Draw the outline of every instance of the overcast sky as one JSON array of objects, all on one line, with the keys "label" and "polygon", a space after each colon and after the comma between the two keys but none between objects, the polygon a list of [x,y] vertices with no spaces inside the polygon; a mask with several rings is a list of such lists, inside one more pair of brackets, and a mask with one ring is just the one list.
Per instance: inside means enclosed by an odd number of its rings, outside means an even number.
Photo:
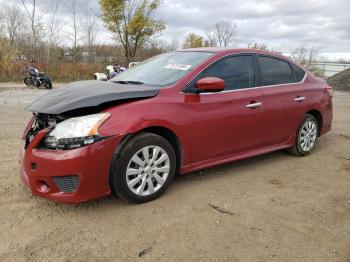
[{"label": "overcast sky", "polygon": [[[166,28],[160,36],[170,41],[175,35],[181,44],[188,33],[192,32],[205,36],[204,30],[221,20],[227,20],[237,25],[239,40],[238,46],[246,47],[250,43],[264,43],[270,48],[288,53],[293,49],[304,45],[321,48],[322,52],[335,57],[344,56],[350,59],[350,0],[233,0],[165,0],[157,13],[157,17],[163,20],[166,24]],[[113,43],[111,36],[101,24],[99,31],[98,42],[103,43]],[[88,0],[92,12],[99,13],[98,0]],[[67,21],[65,31],[69,31],[69,26],[67,10],[62,10],[62,19]],[[50,5],[50,0],[38,0],[44,2],[41,7],[42,11]],[[0,0],[0,3],[18,2],[21,0]]]}]

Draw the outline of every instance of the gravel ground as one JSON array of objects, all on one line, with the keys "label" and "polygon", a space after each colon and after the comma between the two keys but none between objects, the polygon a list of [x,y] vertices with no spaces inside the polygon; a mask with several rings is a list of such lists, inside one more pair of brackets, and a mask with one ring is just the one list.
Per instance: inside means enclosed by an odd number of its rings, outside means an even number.
[{"label": "gravel ground", "polygon": [[25,89],[20,85],[9,85],[5,87],[0,85],[0,139],[1,143],[0,158],[0,261],[226,261],[350,261],[350,93],[335,92],[333,130],[319,139],[316,151],[308,157],[300,158],[291,156],[282,151],[268,154],[179,177],[161,198],[152,202],[140,205],[127,204],[114,197],[77,205],[58,204],[32,195],[19,181],[18,150],[22,131],[31,114],[23,109],[33,100],[47,91]]}]

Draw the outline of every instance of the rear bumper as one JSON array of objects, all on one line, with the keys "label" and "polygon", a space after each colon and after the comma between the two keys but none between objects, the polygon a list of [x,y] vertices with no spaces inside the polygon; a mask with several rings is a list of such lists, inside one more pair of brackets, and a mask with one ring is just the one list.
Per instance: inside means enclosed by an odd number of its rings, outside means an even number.
[{"label": "rear bumper", "polygon": [[320,136],[323,135],[331,130],[332,123],[333,117],[333,108],[332,97],[329,97],[329,98],[326,102],[322,104],[322,112],[323,110],[322,119],[322,126],[320,132]]},{"label": "rear bumper", "polygon": [[[116,136],[94,144],[80,148],[71,150],[40,150],[36,148],[40,141],[47,132],[44,130],[39,132],[27,148],[21,147],[21,165],[20,178],[24,185],[30,188],[33,194],[47,198],[54,201],[68,203],[78,203],[106,196],[111,194],[109,183],[109,171],[114,151],[121,140],[123,136]],[[74,192],[62,192],[52,177],[65,177],[67,176],[78,176],[78,183]]]}]

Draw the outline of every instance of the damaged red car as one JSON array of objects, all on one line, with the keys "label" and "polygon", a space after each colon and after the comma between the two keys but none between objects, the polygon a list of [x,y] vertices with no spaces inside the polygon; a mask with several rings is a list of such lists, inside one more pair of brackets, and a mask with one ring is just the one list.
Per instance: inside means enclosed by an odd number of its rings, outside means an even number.
[{"label": "damaged red car", "polygon": [[299,65],[281,55],[264,51],[249,49],[224,49],[202,48],[165,53],[149,59],[105,82],[87,81],[76,82],[52,91],[36,100],[27,109],[34,113],[24,132],[21,150],[21,181],[31,189],[32,193],[58,202],[77,203],[115,194],[128,201],[141,203],[155,199],[167,189],[176,173],[183,174],[213,166],[277,150],[285,149],[297,156],[306,156],[314,150],[318,137],[331,130],[332,114],[332,88]]}]

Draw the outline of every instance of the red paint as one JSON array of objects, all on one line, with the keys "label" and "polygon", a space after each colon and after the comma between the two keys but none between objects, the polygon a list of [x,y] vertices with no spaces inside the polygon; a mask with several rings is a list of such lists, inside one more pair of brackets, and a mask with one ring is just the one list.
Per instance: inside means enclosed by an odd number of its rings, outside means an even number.
[{"label": "red paint", "polygon": [[206,77],[197,81],[197,88],[202,91],[209,91],[207,90],[216,91],[220,91],[224,90],[225,85],[225,81],[219,78],[215,77]]},{"label": "red paint", "polygon": [[[106,140],[96,143],[92,145],[72,150],[40,150],[36,149],[39,142],[49,130],[41,130],[38,134],[27,148],[26,151],[22,150],[22,159],[20,177],[23,183],[29,187],[34,195],[42,196],[55,201],[70,203],[77,203],[101,197],[110,195],[111,193],[109,186],[109,169],[113,153],[117,145],[121,140],[123,136],[116,136]],[[66,176],[69,175],[78,175],[80,179],[78,190],[73,193],[63,193],[58,189],[53,181],[52,177],[57,176]],[[50,188],[42,192],[42,181]],[[37,170],[32,170],[30,164],[34,162],[37,166]]]},{"label": "red paint", "polygon": [[[218,52],[212,57],[173,85],[162,89],[156,97],[127,103],[112,107],[104,110],[111,113],[111,117],[99,128],[99,134],[113,137],[98,143],[74,150],[37,150],[36,146],[47,130],[42,130],[23,153],[23,161],[21,171],[22,181],[30,187],[33,193],[60,202],[76,203],[102,197],[110,194],[109,181],[109,170],[113,153],[126,134],[133,134],[150,127],[165,127],[175,134],[181,147],[182,157],[181,166],[177,169],[182,174],[235,160],[289,147],[293,145],[297,129],[304,115],[309,111],[317,112],[322,116],[320,136],[330,130],[332,119],[332,100],[330,88],[323,81],[316,78],[308,72],[303,83],[264,87],[207,94],[188,94],[181,92],[185,85],[201,71],[213,62],[224,56],[237,53],[260,53],[274,55],[289,62],[288,58],[264,51],[248,49],[234,49],[230,50],[210,49]],[[52,181],[51,176],[63,176],[75,173],[81,177],[78,191],[72,194],[61,193]],[[40,192],[37,188],[36,181],[44,181],[49,187],[49,192]],[[263,105],[255,109],[247,108],[247,104],[259,102]],[[30,163],[34,160],[37,164],[38,170],[34,171],[30,169]],[[300,96],[307,97],[305,101],[297,102],[293,100]]]}]

